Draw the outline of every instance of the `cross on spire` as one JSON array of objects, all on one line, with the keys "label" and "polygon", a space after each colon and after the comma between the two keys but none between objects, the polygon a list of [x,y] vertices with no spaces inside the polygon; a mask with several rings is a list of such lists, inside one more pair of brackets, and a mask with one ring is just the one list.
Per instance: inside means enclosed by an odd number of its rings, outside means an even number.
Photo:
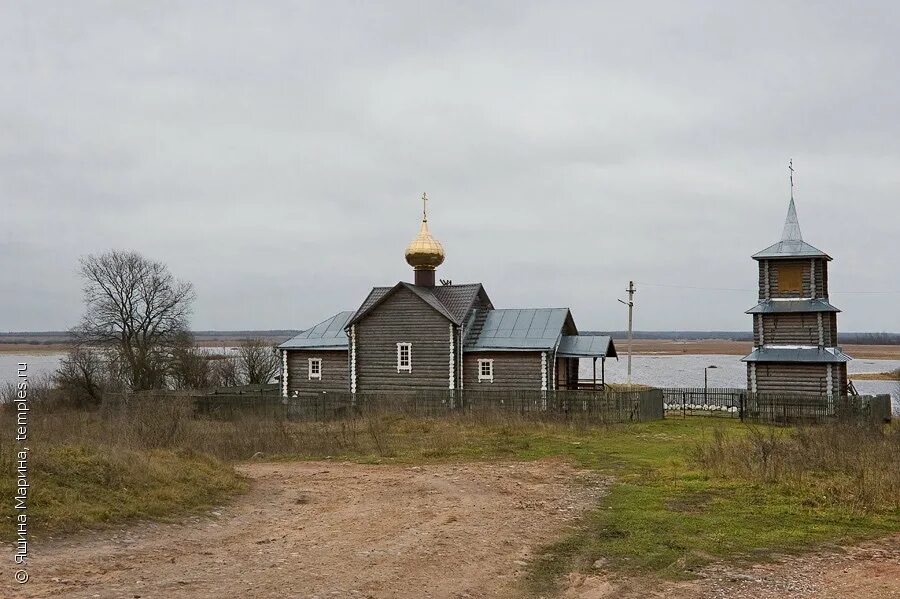
[{"label": "cross on spire", "polygon": [[427,203],[428,199],[426,194],[424,191],[422,195],[423,207],[423,222],[427,222]]},{"label": "cross on spire", "polygon": [[793,200],[794,181],[793,180],[794,170],[792,164],[792,159],[790,159],[789,162],[789,167],[791,191],[791,199]]}]

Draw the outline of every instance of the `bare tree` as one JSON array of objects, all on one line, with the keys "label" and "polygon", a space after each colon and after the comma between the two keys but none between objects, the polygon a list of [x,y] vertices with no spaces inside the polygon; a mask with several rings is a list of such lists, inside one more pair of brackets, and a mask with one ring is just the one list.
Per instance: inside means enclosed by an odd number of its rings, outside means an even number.
[{"label": "bare tree", "polygon": [[211,386],[220,387],[230,387],[237,386],[242,384],[241,377],[238,367],[237,359],[233,356],[215,356],[210,359],[210,380]]},{"label": "bare tree", "polygon": [[75,346],[61,360],[54,377],[56,384],[67,396],[69,403],[77,406],[96,405],[101,402],[103,392],[106,386],[107,370],[99,351],[87,347]]},{"label": "bare tree", "polygon": [[176,280],[164,264],[150,260],[135,252],[112,251],[97,255],[89,255],[81,260],[80,273],[83,279],[86,311],[81,323],[74,331],[80,345],[109,348],[115,351],[117,364],[128,385],[133,391],[165,387],[169,351],[179,335],[187,330],[191,305],[195,297],[191,284]]},{"label": "bare tree", "polygon": [[273,346],[261,338],[254,338],[242,342],[238,349],[238,368],[246,384],[267,384],[279,369],[279,363],[278,356]]},{"label": "bare tree", "polygon": [[170,352],[169,370],[172,386],[176,389],[202,389],[210,386],[211,374],[208,354],[196,347],[193,335],[186,331],[177,335]]}]

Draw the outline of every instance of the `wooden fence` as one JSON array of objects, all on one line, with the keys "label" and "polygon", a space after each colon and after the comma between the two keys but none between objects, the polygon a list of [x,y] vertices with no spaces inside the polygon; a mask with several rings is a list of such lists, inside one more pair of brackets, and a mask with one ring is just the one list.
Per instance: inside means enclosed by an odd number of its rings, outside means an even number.
[{"label": "wooden fence", "polygon": [[668,416],[721,416],[756,422],[780,424],[805,423],[818,423],[830,420],[879,423],[888,422],[891,418],[891,400],[889,395],[859,396],[813,396],[752,393],[745,389],[721,388],[662,388],[664,408]]},{"label": "wooden fence", "polygon": [[578,420],[588,423],[614,423],[663,419],[663,396],[661,390],[620,391],[447,391],[386,392],[368,392],[364,393],[332,392],[284,398],[276,394],[239,394],[217,393],[192,396],[197,415],[227,420],[249,414],[293,420],[331,420],[361,415],[392,414],[416,417],[435,417],[463,414],[486,420],[498,416],[512,416],[543,420]]}]

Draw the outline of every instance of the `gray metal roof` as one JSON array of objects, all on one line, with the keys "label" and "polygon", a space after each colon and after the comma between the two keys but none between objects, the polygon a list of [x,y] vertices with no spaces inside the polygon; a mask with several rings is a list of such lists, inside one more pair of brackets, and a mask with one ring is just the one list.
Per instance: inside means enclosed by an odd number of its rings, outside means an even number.
[{"label": "gray metal roof", "polygon": [[753,255],[753,259],[789,258],[798,257],[824,257],[829,260],[831,259],[827,254],[803,241],[793,196],[790,201],[781,240],[765,249]]},{"label": "gray metal roof", "polygon": [[756,348],[747,356],[740,360],[746,362],[795,362],[818,363],[842,363],[852,360],[838,348],[790,347],[763,347]]},{"label": "gray metal roof", "polygon": [[820,250],[801,240],[792,240],[788,241],[780,241],[753,255],[752,258],[757,260],[762,259],[804,257],[824,257],[830,260],[830,256]]},{"label": "gray metal roof", "polygon": [[320,349],[347,350],[349,345],[347,335],[344,329],[346,324],[353,315],[355,311],[343,311],[339,313],[290,339],[278,346],[282,349]]},{"label": "gray metal roof", "polygon": [[539,309],[496,309],[488,312],[480,333],[476,339],[466,345],[465,351],[520,350],[552,350],[557,344],[569,313],[568,308],[543,308]]},{"label": "gray metal roof", "polygon": [[748,314],[785,313],[818,312],[840,312],[840,310],[830,304],[827,300],[821,299],[798,299],[796,300],[767,300],[761,302],[756,306],[744,312]]},{"label": "gray metal roof", "polygon": [[610,336],[600,335],[568,335],[562,337],[556,355],[560,357],[617,357],[615,346]]}]

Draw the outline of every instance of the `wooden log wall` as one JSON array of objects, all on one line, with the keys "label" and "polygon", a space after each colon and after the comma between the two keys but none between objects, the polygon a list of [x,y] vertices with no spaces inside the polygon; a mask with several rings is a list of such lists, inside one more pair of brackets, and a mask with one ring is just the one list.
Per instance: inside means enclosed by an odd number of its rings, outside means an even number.
[{"label": "wooden log wall", "polygon": [[843,396],[848,395],[849,390],[848,385],[848,372],[846,363],[832,364],[833,379],[834,393],[836,393]]},{"label": "wooden log wall", "polygon": [[[541,352],[516,351],[514,352],[467,352],[464,357],[464,389],[469,390],[483,390],[487,391],[506,390],[541,390]],[[478,359],[493,359],[493,382],[478,381]]]},{"label": "wooden log wall", "polygon": [[[315,392],[320,393],[324,391],[329,392],[345,391],[349,390],[348,352],[344,350],[288,350],[288,396],[293,395],[294,391],[302,393]],[[310,358],[320,358],[322,362],[322,374],[321,379],[309,379],[308,367]]]},{"label": "wooden log wall", "polygon": [[[400,288],[356,324],[356,332],[358,392],[397,390],[438,389],[449,389],[449,368],[450,342],[448,326],[451,322],[408,289]],[[412,372],[397,372],[397,343],[412,343]]]},{"label": "wooden log wall", "polygon": [[[768,270],[769,298],[796,298],[805,297],[828,298],[828,292],[827,261],[819,258],[813,259],[799,259],[783,259],[759,260],[759,300],[766,300],[766,273]],[[802,288],[800,292],[785,292],[779,291],[778,286],[779,270],[785,267],[789,268],[796,267],[802,269]],[[813,290],[813,268],[815,272],[815,285]]]},{"label": "wooden log wall", "polygon": [[762,320],[762,341],[766,344],[779,344],[820,345],[818,313],[822,316],[822,344],[826,347],[832,347],[837,344],[836,325],[836,316],[834,312],[814,313],[760,314],[754,315],[754,345],[761,345],[759,321]]},{"label": "wooden log wall", "polygon": [[[756,389],[758,393],[778,393],[815,396],[823,396],[827,394],[827,374],[826,364],[816,363],[776,363],[756,362]],[[833,380],[833,393],[838,394],[837,376]],[[750,370],[748,364],[748,388],[752,388],[749,374]],[[837,370],[833,364],[833,377]]]}]

